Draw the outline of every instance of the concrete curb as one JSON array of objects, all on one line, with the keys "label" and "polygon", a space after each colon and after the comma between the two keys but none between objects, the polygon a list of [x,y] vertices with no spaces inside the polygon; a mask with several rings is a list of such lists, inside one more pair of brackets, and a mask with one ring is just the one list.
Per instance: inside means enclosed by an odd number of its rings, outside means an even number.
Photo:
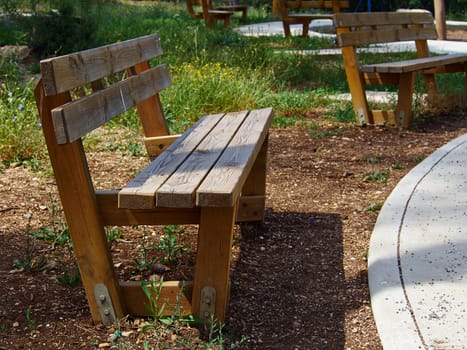
[{"label": "concrete curb", "polygon": [[467,155],[467,133],[437,150],[402,179],[386,201],[378,217],[370,242],[368,269],[372,307],[377,327],[384,349],[466,349],[467,339],[467,185],[466,175]]}]

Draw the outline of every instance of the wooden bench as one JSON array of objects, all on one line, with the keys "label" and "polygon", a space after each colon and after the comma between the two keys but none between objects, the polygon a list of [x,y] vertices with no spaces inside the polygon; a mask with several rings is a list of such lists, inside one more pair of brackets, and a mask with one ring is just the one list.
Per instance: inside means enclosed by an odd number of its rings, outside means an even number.
[{"label": "wooden bench", "polygon": [[[439,94],[435,77],[435,73],[467,72],[467,54],[453,54],[438,56],[430,56],[427,40],[437,38],[434,22],[430,13],[424,12],[381,12],[379,13],[342,13],[333,15],[337,33],[337,43],[341,47],[348,83],[352,98],[353,107],[358,121],[362,124],[393,124],[405,128],[409,126],[412,115],[412,104],[416,72],[422,72],[429,99]],[[418,58],[396,62],[392,62],[364,65],[360,64],[357,52],[357,47],[381,43],[400,42],[414,40]],[[398,99],[395,111],[387,111],[369,110],[365,89],[367,85],[387,85],[398,85]],[[467,75],[466,80],[465,95],[467,95]]]},{"label": "wooden bench", "polygon": [[212,0],[186,0],[186,3],[189,14],[192,18],[200,19],[204,19],[207,27],[212,28],[214,27],[214,23],[219,20],[224,22],[224,27],[227,28],[231,22],[231,18],[235,12],[241,12],[242,16],[242,21],[246,23],[247,19],[248,5],[241,4],[235,3],[237,2],[227,0],[222,2],[222,4],[214,6]]},{"label": "wooden bench", "polygon": [[[342,8],[348,8],[349,4],[348,0],[279,0],[279,11],[283,24],[285,37],[291,36],[290,25],[297,24],[302,25],[302,37],[308,37],[309,27],[312,20],[323,19],[333,19],[333,13],[337,13],[341,11]],[[318,10],[323,10],[327,11],[332,10],[332,13],[308,13],[311,9]]]},{"label": "wooden bench", "polygon": [[[139,282],[119,281],[115,273],[104,230],[105,225],[142,225],[199,224],[199,231],[194,281],[187,283],[180,281],[165,281],[158,301],[173,306],[179,302],[184,313],[192,313],[202,319],[209,319],[212,315],[219,321],[223,321],[228,302],[229,278],[233,228],[236,221],[262,221],[264,212],[267,141],[268,131],[273,115],[272,109],[222,113],[203,117],[179,138],[169,135],[158,92],[170,85],[171,81],[166,65],[150,66],[148,61],[162,54],[158,36],[151,35],[131,40],[41,61],[42,78],[35,90],[35,94],[46,142],[85,291],[93,319],[97,323],[110,324],[127,315],[148,315],[145,304],[150,305]],[[137,108],[145,136],[146,147],[150,156],[156,158],[123,189],[95,190],[88,166],[81,138],[103,124],[133,107]],[[86,96],[80,97],[74,89],[91,90]],[[106,81],[116,82],[104,87]]]}]

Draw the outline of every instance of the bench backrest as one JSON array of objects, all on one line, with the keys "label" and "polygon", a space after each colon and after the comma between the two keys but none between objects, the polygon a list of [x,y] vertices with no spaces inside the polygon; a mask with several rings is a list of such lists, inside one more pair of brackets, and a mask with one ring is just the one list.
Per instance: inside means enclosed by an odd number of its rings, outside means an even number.
[{"label": "bench backrest", "polygon": [[[151,35],[140,38],[41,61],[42,84],[44,96],[54,96],[65,94],[65,103],[55,106],[51,111],[51,116],[58,144],[70,143],[79,139],[116,116],[121,114],[133,107],[137,106],[146,136],[168,135],[168,130],[158,96],[159,92],[172,84],[166,65],[161,65],[151,68],[148,61],[162,54],[162,50],[157,35]],[[122,73],[124,78],[106,86],[104,81],[115,81],[115,73]],[[86,90],[91,92],[82,96]],[[75,89],[79,89],[78,95]]]},{"label": "bench backrest", "polygon": [[340,47],[353,46],[365,46],[371,44],[405,41],[425,41],[429,39],[436,39],[437,36],[433,18],[431,14],[427,12],[419,12],[412,11],[408,12],[387,12],[365,13],[338,13],[334,15],[334,24],[336,28],[337,36],[337,42]]},{"label": "bench backrest", "polygon": [[289,9],[294,10],[308,10],[312,9],[321,10],[332,10],[332,13],[338,13],[343,8],[349,8],[349,0],[280,0],[279,6],[282,17],[287,16]]}]

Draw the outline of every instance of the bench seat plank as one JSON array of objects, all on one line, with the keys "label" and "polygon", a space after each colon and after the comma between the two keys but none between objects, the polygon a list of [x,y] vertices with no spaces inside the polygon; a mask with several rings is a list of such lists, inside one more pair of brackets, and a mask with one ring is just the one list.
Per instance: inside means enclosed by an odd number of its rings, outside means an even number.
[{"label": "bench seat plank", "polygon": [[361,71],[365,73],[402,73],[434,68],[451,64],[467,62],[467,54],[451,54],[449,55],[437,56],[431,57],[408,60],[368,65],[361,67]]},{"label": "bench seat plank", "polygon": [[192,152],[199,143],[203,140],[205,136],[219,121],[223,114],[218,114],[200,119],[197,123],[173,143],[158,157],[153,161],[143,170],[124,188],[119,192],[118,199],[118,204],[119,208],[135,209],[151,209],[155,208],[155,192]]},{"label": "bench seat plank", "polygon": [[196,201],[197,206],[211,206],[226,207],[234,205],[240,194],[241,189],[252,166],[266,138],[269,127],[273,116],[271,107],[266,109],[256,110],[251,112],[249,117],[242,125],[219,160],[198,189]]},{"label": "bench seat plank", "polygon": [[186,159],[176,171],[156,192],[156,207],[170,207],[189,208],[195,206],[195,191],[212,168],[222,153],[229,143],[248,113],[244,110],[243,112],[227,113],[221,120]]}]

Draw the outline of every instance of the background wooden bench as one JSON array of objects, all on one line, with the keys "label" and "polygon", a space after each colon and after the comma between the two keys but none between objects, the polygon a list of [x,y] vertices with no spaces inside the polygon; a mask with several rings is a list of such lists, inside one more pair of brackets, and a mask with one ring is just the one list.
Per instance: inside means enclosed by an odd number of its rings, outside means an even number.
[{"label": "background wooden bench", "polygon": [[[42,78],[35,90],[35,94],[46,142],[85,291],[93,319],[97,323],[110,324],[127,315],[146,315],[150,312],[144,306],[149,303],[139,282],[117,281],[104,229],[104,225],[132,225],[200,224],[194,282],[164,281],[158,307],[167,301],[166,313],[178,304],[184,313],[192,313],[202,319],[213,317],[219,321],[224,319],[228,298],[229,273],[234,221],[262,221],[264,213],[267,140],[268,131],[273,115],[271,108],[205,116],[180,137],[170,136],[158,93],[172,83],[166,65],[151,67],[147,61],[163,54],[157,36],[151,35],[128,41],[41,61]],[[156,158],[123,189],[95,190],[88,166],[81,138],[98,127],[134,106],[139,112],[149,157]],[[90,92],[84,96],[74,93],[76,89]]]},{"label": "background wooden bench", "polygon": [[[394,124],[405,128],[409,126],[412,115],[412,104],[415,80],[417,71],[423,73],[425,85],[429,98],[436,96],[438,92],[435,73],[467,72],[467,54],[453,54],[431,57],[427,40],[432,39],[438,39],[432,15],[426,12],[382,12],[380,13],[342,13],[333,15],[337,33],[337,43],[341,48],[349,87],[352,97],[353,107],[358,121],[362,124]],[[415,41],[417,53],[417,59],[366,65],[360,65],[356,47],[381,43],[400,42],[403,41]],[[386,85],[398,85],[398,98],[396,111],[369,111],[365,90],[367,85]],[[463,94],[467,96],[467,85]]]},{"label": "background wooden bench", "polygon": [[189,14],[192,18],[200,19],[204,19],[207,27],[212,28],[214,27],[214,23],[219,20],[223,21],[225,29],[231,24],[231,18],[235,12],[240,12],[242,16],[242,21],[246,23],[247,19],[248,5],[238,3],[232,0],[221,1],[218,3],[213,3],[213,0],[186,0],[186,3]]},{"label": "background wooden bench", "polygon": [[[307,37],[308,35],[309,27],[312,20],[321,19],[333,19],[333,13],[337,13],[341,11],[342,8],[348,8],[349,4],[348,0],[279,0],[279,10],[284,28],[284,33],[287,38],[291,35],[290,29],[290,25],[297,24],[301,24],[303,28],[302,31],[302,36]],[[312,10],[317,10],[313,14],[308,12]],[[324,10],[324,13],[318,12]]]}]

